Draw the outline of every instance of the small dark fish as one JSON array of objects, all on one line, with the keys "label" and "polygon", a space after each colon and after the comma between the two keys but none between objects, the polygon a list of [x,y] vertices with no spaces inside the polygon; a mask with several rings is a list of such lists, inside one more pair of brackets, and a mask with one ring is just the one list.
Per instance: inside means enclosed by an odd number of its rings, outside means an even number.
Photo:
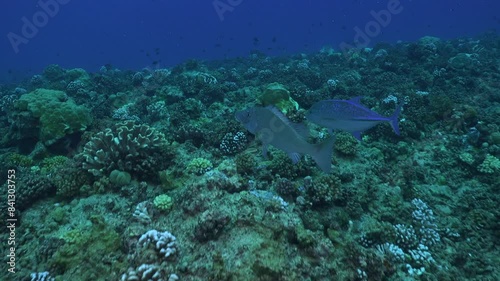
[{"label": "small dark fish", "polygon": [[315,103],[311,108],[306,115],[306,117],[309,121],[325,127],[331,130],[341,130],[349,132],[360,141],[361,139],[361,132],[369,129],[382,122],[390,122],[393,129],[396,134],[399,135],[399,131],[398,118],[403,104],[399,105],[391,117],[385,117],[360,104],[360,98],[357,97],[349,100],[325,100]]},{"label": "small dark fish", "polygon": [[258,37],[254,37],[253,40],[253,44],[254,46],[258,46],[260,42],[259,38]]},{"label": "small dark fish", "polygon": [[306,127],[301,127],[302,124],[296,124],[289,121],[279,110],[274,107],[254,107],[236,112],[235,117],[247,130],[263,142],[263,148],[262,155],[267,158],[267,149],[268,145],[272,145],[277,148],[287,153],[295,164],[300,160],[301,154],[307,154],[311,156],[319,167],[326,173],[331,172],[331,160],[334,141],[333,137],[328,139],[322,143],[314,145],[307,142],[303,136],[308,132]]}]

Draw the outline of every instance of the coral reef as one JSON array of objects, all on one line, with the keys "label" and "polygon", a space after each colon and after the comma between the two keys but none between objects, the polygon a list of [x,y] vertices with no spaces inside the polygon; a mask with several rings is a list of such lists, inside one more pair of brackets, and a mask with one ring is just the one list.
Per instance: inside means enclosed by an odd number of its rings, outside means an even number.
[{"label": "coral reef", "polygon": [[202,213],[194,230],[194,235],[197,240],[201,242],[204,242],[217,239],[221,234],[225,227],[230,221],[229,216],[220,212],[206,211]]},{"label": "coral reef", "polygon": [[37,89],[29,94],[22,95],[16,103],[15,108],[21,113],[26,111],[30,113],[32,117],[37,119],[40,123],[38,137],[41,141],[47,144],[52,144],[58,140],[70,134],[83,131],[92,123],[92,118],[89,110],[82,106],[77,105],[67,96],[65,92],[45,89]]},{"label": "coral reef", "polygon": [[160,267],[156,265],[147,264],[143,264],[135,269],[129,268],[127,272],[122,275],[120,279],[122,281],[164,281],[162,280],[169,281],[175,281],[180,279],[176,274],[170,274],[166,280],[167,275]]},{"label": "coral reef", "polygon": [[163,194],[155,197],[153,202],[154,206],[160,210],[165,212],[170,210],[172,208],[173,204],[173,199],[169,196],[167,194]]},{"label": "coral reef", "polygon": [[211,170],[213,166],[211,161],[207,159],[198,157],[200,158],[195,158],[191,160],[188,164],[186,168],[188,172],[193,173],[197,175],[202,175],[207,172]]},{"label": "coral reef", "polygon": [[152,222],[151,217],[148,210],[148,203],[147,201],[143,201],[138,204],[137,205],[134,212],[132,216],[138,221],[146,225]]},{"label": "coral reef", "polygon": [[48,180],[56,187],[56,194],[59,198],[64,199],[70,199],[79,194],[84,192],[83,191],[82,187],[90,182],[89,176],[81,172],[81,168],[79,164],[72,160],[67,160],[56,168],[49,169],[45,168],[49,171],[46,172]]},{"label": "coral reef", "polygon": [[151,175],[154,170],[162,166],[162,161],[159,156],[166,150],[167,142],[164,135],[148,125],[140,124],[130,121],[116,124],[113,128],[108,128],[103,131],[98,133],[84,146],[84,150],[82,154],[84,161],[82,167],[95,176],[109,175],[110,171],[117,170],[129,173],[137,177],[146,177]]},{"label": "coral reef", "polygon": [[131,180],[131,176],[129,173],[122,171],[116,170],[112,170],[109,176],[109,182],[118,186],[123,186],[129,184]]},{"label": "coral reef", "polygon": [[343,155],[350,156],[355,155],[355,154],[357,150],[358,141],[350,134],[344,132],[340,132],[335,134],[336,139],[335,140],[335,150],[339,152]]},{"label": "coral reef", "polygon": [[500,172],[500,160],[494,156],[487,154],[484,160],[478,167],[478,171],[482,173],[489,174],[497,173]]},{"label": "coral reef", "polygon": [[265,89],[261,96],[258,98],[260,103],[265,106],[271,105],[275,106],[279,109],[286,114],[293,110],[298,110],[299,106],[297,102],[290,96],[290,92],[285,88],[285,86],[279,83],[270,83]]},{"label": "coral reef", "polygon": [[229,155],[233,155],[242,151],[246,146],[248,141],[246,136],[244,132],[239,131],[235,133],[226,133],[222,139],[219,147],[221,151],[225,154]]},{"label": "coral reef", "polygon": [[[500,280],[497,244],[500,218],[500,143],[498,61],[500,38],[493,33],[477,37],[444,40],[427,36],[417,41],[346,50],[344,54],[327,47],[316,53],[272,57],[256,52],[249,57],[212,62],[191,60],[169,69],[119,70],[108,64],[95,73],[52,65],[23,82],[0,86],[0,173],[16,177],[3,185],[2,219],[15,218],[17,280],[170,280]],[[401,134],[396,136],[387,123],[365,131],[362,142],[343,132],[336,132],[331,174],[322,173],[307,154],[295,165],[287,154],[271,146],[263,158],[260,142],[234,119],[234,112],[255,105],[279,107],[293,123],[306,123],[309,143],[321,143],[328,135],[328,130],[306,120],[307,109],[322,99],[350,99],[363,95],[363,104],[384,116],[391,116],[396,105],[404,103],[399,122]],[[14,234],[4,227],[0,235],[6,242]],[[0,273],[0,280],[13,280],[5,270]]]},{"label": "coral reef", "polygon": [[55,281],[55,278],[50,276],[49,272],[45,271],[46,272],[39,272],[33,273],[30,275],[31,279],[31,281]]},{"label": "coral reef", "polygon": [[172,255],[176,253],[177,249],[176,248],[176,237],[167,231],[163,232],[159,232],[156,230],[149,230],[141,236],[138,240],[138,245],[144,248],[149,247],[153,245],[159,255],[166,259]]}]

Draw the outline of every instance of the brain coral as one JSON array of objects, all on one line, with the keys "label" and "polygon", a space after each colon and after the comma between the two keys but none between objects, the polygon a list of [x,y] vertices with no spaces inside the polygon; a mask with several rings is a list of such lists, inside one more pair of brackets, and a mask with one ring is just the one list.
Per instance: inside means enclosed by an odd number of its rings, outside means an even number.
[{"label": "brain coral", "polygon": [[85,146],[82,155],[84,159],[83,168],[87,170],[95,176],[109,175],[111,171],[116,170],[124,171],[137,176],[147,176],[153,174],[153,170],[162,169],[159,162],[162,157],[160,157],[167,144],[164,134],[145,124],[138,124],[132,121],[119,122],[114,128],[108,128],[103,131],[96,134]]}]

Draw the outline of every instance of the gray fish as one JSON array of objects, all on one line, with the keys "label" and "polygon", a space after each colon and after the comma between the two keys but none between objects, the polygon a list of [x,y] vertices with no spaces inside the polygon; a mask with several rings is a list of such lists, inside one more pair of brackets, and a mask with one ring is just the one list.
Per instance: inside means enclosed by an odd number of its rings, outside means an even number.
[{"label": "gray fish", "polygon": [[311,156],[319,167],[326,173],[331,172],[331,160],[334,141],[333,137],[319,144],[315,145],[307,142],[303,136],[309,132],[301,124],[295,124],[289,121],[279,110],[274,107],[254,107],[236,112],[235,117],[247,130],[263,142],[263,156],[267,157],[267,148],[269,144],[287,153],[295,164],[300,160],[301,154],[307,154]]},{"label": "gray fish", "polygon": [[371,128],[380,123],[389,121],[393,129],[396,134],[399,135],[399,131],[398,118],[403,104],[399,105],[391,117],[385,117],[360,104],[360,99],[359,97],[348,100],[325,100],[315,103],[311,108],[306,115],[306,117],[309,121],[325,127],[331,130],[337,130],[337,129],[349,132],[358,139],[361,140],[361,132]]}]

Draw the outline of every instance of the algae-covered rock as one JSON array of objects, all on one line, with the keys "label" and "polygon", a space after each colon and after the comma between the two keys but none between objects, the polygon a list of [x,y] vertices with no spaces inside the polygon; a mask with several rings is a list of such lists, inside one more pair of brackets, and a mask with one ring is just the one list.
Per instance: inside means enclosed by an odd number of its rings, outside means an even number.
[{"label": "algae-covered rock", "polygon": [[180,175],[168,170],[163,170],[158,172],[158,176],[161,184],[161,187],[166,190],[171,190],[184,186],[186,179]]},{"label": "algae-covered rock", "polygon": [[120,235],[110,226],[103,224],[93,224],[92,229],[73,229],[63,234],[60,238],[65,242],[63,246],[59,247],[48,262],[48,266],[63,272],[71,270],[72,274],[81,276],[81,280],[97,280],[95,275],[101,274],[107,270],[121,268],[123,267],[123,261],[116,261],[111,265],[102,263],[103,257],[115,252],[120,248],[121,242]]},{"label": "algae-covered rock", "polygon": [[38,118],[40,123],[39,128],[39,139],[44,143],[49,145],[66,136],[76,132],[83,131],[91,124],[92,120],[89,110],[82,106],[76,105],[72,100],[67,97],[66,93],[62,91],[43,89],[37,89],[28,94],[22,95],[16,104],[16,108],[21,111],[29,111],[34,118]]},{"label": "algae-covered rock", "polygon": [[57,206],[49,213],[49,217],[55,222],[59,224],[61,224],[66,223],[68,219],[68,215],[66,211],[63,207]]}]

